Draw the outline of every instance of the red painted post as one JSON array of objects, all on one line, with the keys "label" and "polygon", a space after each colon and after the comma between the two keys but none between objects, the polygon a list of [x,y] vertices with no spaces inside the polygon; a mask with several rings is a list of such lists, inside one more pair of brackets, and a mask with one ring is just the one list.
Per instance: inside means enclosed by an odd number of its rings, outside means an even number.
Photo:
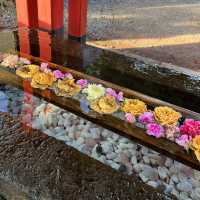
[{"label": "red painted post", "polygon": [[28,32],[23,30],[24,29],[18,29],[19,46],[19,50],[22,57],[25,53],[25,55],[29,55],[31,51],[29,38]]},{"label": "red painted post", "polygon": [[69,38],[84,42],[86,37],[87,25],[87,14],[88,4],[88,0],[69,0],[68,3],[68,34]]},{"label": "red painted post", "polygon": [[24,27],[37,28],[38,26],[38,21],[37,4],[37,0],[16,0],[16,8],[17,14],[18,26],[20,27]]},{"label": "red painted post", "polygon": [[40,31],[38,31],[39,46],[40,54],[40,58],[47,61],[51,61],[52,57],[51,38],[48,32]]},{"label": "red painted post", "polygon": [[38,18],[39,28],[44,30],[51,31],[58,31],[63,29],[64,15],[64,0],[37,0],[38,6]]}]

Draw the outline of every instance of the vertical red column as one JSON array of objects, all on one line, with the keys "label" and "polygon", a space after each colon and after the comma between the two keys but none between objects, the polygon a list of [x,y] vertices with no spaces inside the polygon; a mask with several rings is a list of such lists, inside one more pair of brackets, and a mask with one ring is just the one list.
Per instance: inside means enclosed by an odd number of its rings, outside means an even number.
[{"label": "vertical red column", "polygon": [[40,58],[47,61],[51,61],[52,57],[52,53],[51,42],[52,44],[51,40],[51,37],[48,32],[40,31],[38,31],[39,46],[40,54]]},{"label": "vertical red column", "polygon": [[87,14],[88,4],[88,0],[69,0],[68,3],[68,34],[69,38],[84,42],[86,38],[87,22]]},{"label": "vertical red column", "polygon": [[31,51],[30,42],[28,32],[22,29],[18,29],[19,46],[19,50],[22,57],[25,53],[25,55],[29,55]]},{"label": "vertical red column", "polygon": [[57,31],[63,29],[64,13],[64,0],[37,0],[38,6],[38,20],[39,28],[44,30],[51,31]]},{"label": "vertical red column", "polygon": [[38,19],[37,4],[37,0],[16,0],[16,8],[17,14],[18,26],[20,27],[24,27],[37,28],[38,26]]}]

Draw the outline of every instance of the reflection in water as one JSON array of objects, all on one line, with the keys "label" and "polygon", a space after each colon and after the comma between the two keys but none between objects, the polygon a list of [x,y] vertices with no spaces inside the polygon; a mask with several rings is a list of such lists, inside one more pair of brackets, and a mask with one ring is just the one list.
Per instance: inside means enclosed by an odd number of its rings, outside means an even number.
[{"label": "reflection in water", "polygon": [[[0,33],[0,51],[20,51],[20,53],[27,55],[31,54],[31,55],[45,59],[58,64],[66,66],[85,73],[96,77],[140,92],[176,105],[187,108],[196,112],[200,112],[199,101],[200,103],[200,86],[199,88],[200,78],[199,74],[194,74],[188,71],[180,70],[169,67],[164,67],[159,64],[147,62],[108,51],[96,48],[86,45],[81,45],[76,42],[68,40],[63,40],[63,38],[59,36],[53,36],[41,31],[19,29],[18,31],[10,32],[5,39],[5,34]],[[7,40],[14,44],[13,47],[2,42],[3,41]]]}]

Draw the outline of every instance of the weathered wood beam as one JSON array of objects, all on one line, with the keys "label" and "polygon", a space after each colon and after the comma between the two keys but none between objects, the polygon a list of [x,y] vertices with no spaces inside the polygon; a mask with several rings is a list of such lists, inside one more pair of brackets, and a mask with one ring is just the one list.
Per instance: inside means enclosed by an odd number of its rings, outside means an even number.
[{"label": "weathered wood beam", "polygon": [[[181,147],[175,143],[171,141],[164,138],[157,139],[146,134],[144,130],[134,125],[131,125],[124,121],[112,115],[104,115],[91,111],[89,113],[85,113],[81,110],[80,106],[80,102],[74,99],[70,98],[65,98],[57,96],[54,92],[50,90],[48,91],[49,95],[46,97],[45,92],[37,89],[33,89],[32,94],[71,112],[88,120],[95,123],[100,125],[121,135],[139,143],[146,146],[171,158],[189,166],[195,169],[200,170],[200,163],[196,159],[193,153],[189,154]],[[106,87],[110,87],[116,90],[124,92],[125,96],[133,98],[138,98],[144,101],[148,104],[154,106],[160,105],[164,105],[169,106],[184,114],[186,116],[195,118],[200,120],[200,114],[191,111],[159,100],[155,99],[139,93],[132,90],[127,89],[108,82],[103,81],[76,71],[51,63],[49,63],[50,67],[54,69],[59,69],[63,71],[70,72],[74,75],[75,78],[82,78],[87,79],[96,83],[101,83]],[[19,88],[23,89],[23,81],[25,81],[14,74],[15,73],[10,72],[3,68],[0,68],[0,82],[3,83],[12,85]],[[40,62],[43,60],[30,56],[23,55],[35,62]]]}]

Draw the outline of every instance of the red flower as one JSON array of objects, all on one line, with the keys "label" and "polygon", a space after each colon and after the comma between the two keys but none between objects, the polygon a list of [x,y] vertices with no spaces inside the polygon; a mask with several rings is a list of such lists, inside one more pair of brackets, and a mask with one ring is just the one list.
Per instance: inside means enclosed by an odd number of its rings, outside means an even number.
[{"label": "red flower", "polygon": [[188,135],[192,137],[196,137],[195,136],[200,134],[200,121],[196,121],[192,119],[189,119],[185,120],[184,124],[180,126],[180,133],[183,135]]}]

